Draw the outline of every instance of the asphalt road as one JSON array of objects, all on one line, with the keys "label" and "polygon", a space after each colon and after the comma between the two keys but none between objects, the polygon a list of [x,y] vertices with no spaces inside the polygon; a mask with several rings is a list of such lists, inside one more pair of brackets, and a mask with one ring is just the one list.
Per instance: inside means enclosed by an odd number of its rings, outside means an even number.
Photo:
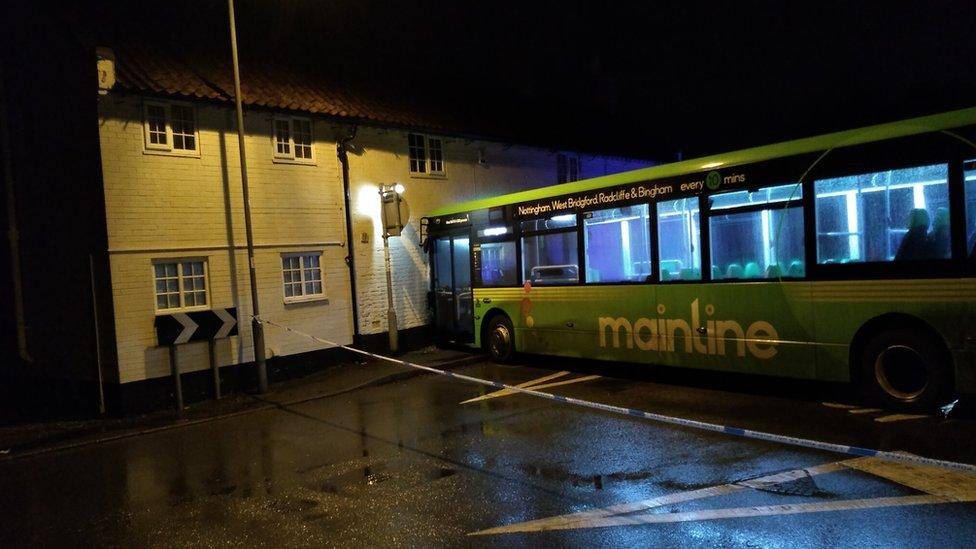
[{"label": "asphalt road", "polygon": [[[847,456],[671,426],[589,410],[518,394],[495,394],[489,389],[430,374],[334,397],[111,442],[0,463],[0,547],[45,546],[547,546],[970,547],[976,535],[976,475]],[[826,441],[976,463],[976,421],[967,418],[907,417],[850,403],[830,389],[793,384],[762,384],[746,378],[717,378],[700,372],[672,378],[615,379],[586,365],[549,358],[511,366],[476,364],[457,371],[507,383],[529,383],[543,391],[681,417]]]}]

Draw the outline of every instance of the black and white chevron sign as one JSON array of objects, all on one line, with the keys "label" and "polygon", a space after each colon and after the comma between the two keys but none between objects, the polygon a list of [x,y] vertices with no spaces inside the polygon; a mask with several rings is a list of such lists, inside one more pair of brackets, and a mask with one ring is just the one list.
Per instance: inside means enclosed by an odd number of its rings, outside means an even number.
[{"label": "black and white chevron sign", "polygon": [[198,341],[223,338],[238,334],[236,308],[226,308],[164,315],[160,315],[155,318],[158,345],[170,345]]}]

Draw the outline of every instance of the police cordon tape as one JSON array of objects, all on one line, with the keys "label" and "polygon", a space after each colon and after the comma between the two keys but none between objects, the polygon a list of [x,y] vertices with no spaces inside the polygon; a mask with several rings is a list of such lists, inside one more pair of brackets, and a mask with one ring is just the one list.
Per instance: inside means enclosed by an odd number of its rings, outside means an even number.
[{"label": "police cordon tape", "polygon": [[351,352],[407,367],[426,371],[451,378],[500,389],[504,389],[545,399],[620,415],[642,418],[657,422],[700,430],[721,433],[758,440],[850,455],[874,457],[885,460],[960,470],[976,474],[976,465],[924,457],[908,453],[887,451],[843,445],[740,428],[652,413],[636,409],[589,401],[553,394],[456,373],[389,357],[340,344],[258,317],[252,317],[260,323],[268,325],[335,347],[341,348]]}]

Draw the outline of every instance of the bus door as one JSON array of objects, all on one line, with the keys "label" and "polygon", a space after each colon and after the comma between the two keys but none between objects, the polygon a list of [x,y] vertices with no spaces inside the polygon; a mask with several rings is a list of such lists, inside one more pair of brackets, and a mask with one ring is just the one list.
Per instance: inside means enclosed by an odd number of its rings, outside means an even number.
[{"label": "bus door", "polygon": [[470,240],[468,234],[437,237],[433,249],[434,277],[433,282],[435,298],[434,306],[436,331],[439,340],[467,343],[473,341],[473,314],[472,307],[473,301],[470,259]]}]

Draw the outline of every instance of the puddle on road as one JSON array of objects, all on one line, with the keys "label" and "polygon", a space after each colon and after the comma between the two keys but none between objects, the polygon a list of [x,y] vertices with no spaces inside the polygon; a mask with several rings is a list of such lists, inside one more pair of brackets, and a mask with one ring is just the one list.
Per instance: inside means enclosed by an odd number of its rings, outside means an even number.
[{"label": "puddle on road", "polygon": [[597,490],[602,490],[605,484],[621,482],[632,482],[644,480],[654,475],[649,471],[617,472],[602,474],[584,474],[572,473],[556,467],[546,467],[535,465],[520,465],[520,470],[525,474],[542,478],[546,480],[570,482],[573,487],[591,487]]},{"label": "puddle on road", "polygon": [[412,488],[453,476],[458,472],[456,469],[422,464],[389,464],[389,462],[369,460],[367,465],[349,469],[328,475],[320,482],[316,484],[314,489],[320,493],[350,497],[356,497],[367,490],[382,489],[402,490]]}]

